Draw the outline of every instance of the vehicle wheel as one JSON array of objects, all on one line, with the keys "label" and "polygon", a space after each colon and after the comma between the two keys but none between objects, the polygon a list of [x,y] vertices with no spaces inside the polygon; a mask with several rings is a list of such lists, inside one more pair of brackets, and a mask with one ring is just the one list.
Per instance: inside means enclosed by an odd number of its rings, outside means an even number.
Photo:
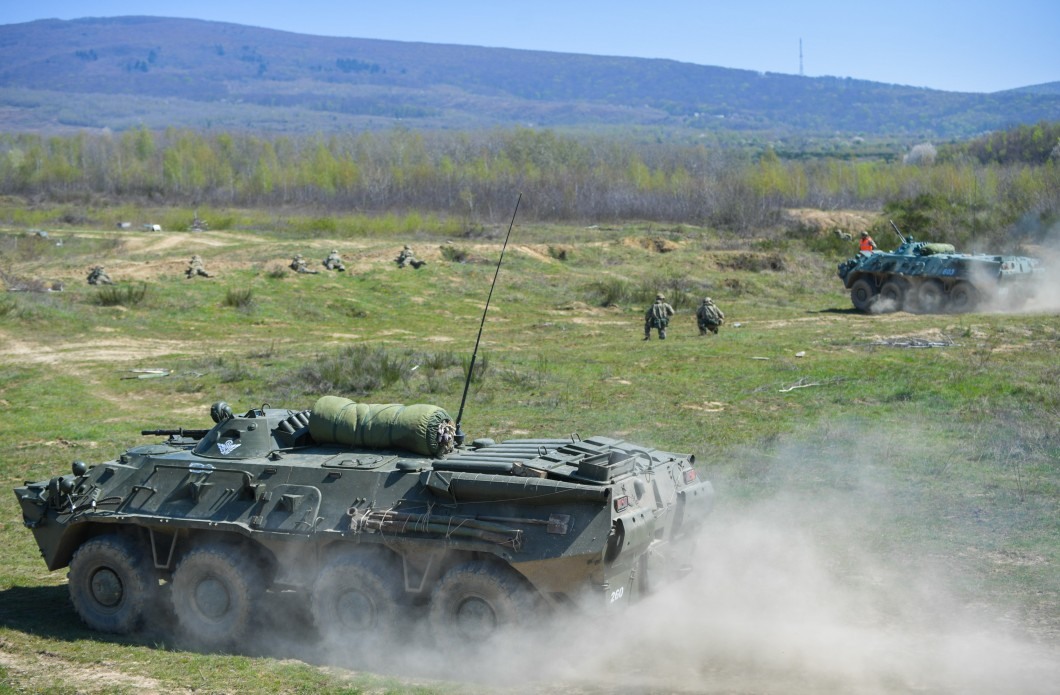
[{"label": "vehicle wheel", "polygon": [[219,545],[207,545],[193,550],[187,554],[177,567],[173,575],[172,590],[174,612],[183,631],[200,645],[211,650],[233,647],[248,633],[256,606],[265,590],[263,575],[252,559],[241,552],[239,548]]},{"label": "vehicle wheel", "polygon": [[938,313],[945,309],[947,301],[945,290],[941,283],[936,280],[927,280],[919,288],[917,294],[917,302],[919,309],[922,313]]},{"label": "vehicle wheel", "polygon": [[953,286],[950,291],[949,296],[949,310],[958,313],[964,313],[974,311],[979,301],[979,295],[977,290],[970,283],[962,281]]},{"label": "vehicle wheel", "polygon": [[334,560],[323,569],[317,580],[312,597],[312,610],[314,621],[323,636],[327,638],[361,637],[368,634],[385,637],[396,631],[401,622],[402,612],[399,602],[403,592],[403,579],[390,572],[376,559],[354,556],[346,556]]},{"label": "vehicle wheel", "polygon": [[904,304],[906,291],[904,285],[900,282],[896,280],[889,280],[883,284],[880,290],[877,309],[889,312],[902,310]]},{"label": "vehicle wheel", "polygon": [[463,646],[475,647],[484,644],[501,630],[511,627],[524,627],[532,623],[537,603],[536,596],[524,580],[512,570],[492,564],[475,561],[452,567],[439,581],[432,591],[429,618],[431,630],[438,645],[450,643],[455,639]]},{"label": "vehicle wheel", "polygon": [[108,534],[88,540],[76,552],[70,562],[69,589],[71,600],[77,613],[87,626],[98,631],[121,634],[132,632],[140,626],[145,614],[158,595],[158,577],[149,558],[149,551],[130,538],[114,534]]},{"label": "vehicle wheel", "polygon": [[850,291],[851,300],[855,308],[861,311],[869,311],[873,304],[877,296],[874,285],[867,279],[863,278],[854,282]]}]

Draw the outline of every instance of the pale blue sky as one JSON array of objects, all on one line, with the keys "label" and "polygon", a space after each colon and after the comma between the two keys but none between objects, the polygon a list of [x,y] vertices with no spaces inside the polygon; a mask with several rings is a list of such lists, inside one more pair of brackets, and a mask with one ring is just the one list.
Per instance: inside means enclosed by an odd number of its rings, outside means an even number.
[{"label": "pale blue sky", "polygon": [[955,91],[990,92],[1060,80],[1060,0],[873,0],[806,0],[785,3],[757,0],[539,0],[523,3],[500,0],[303,0],[294,3],[263,0],[0,0],[0,25],[46,18],[70,19],[89,16],[151,15],[223,21],[308,34],[542,50],[587,54],[663,58],[706,65],[795,74],[800,72],[799,42],[801,38],[803,73],[808,76],[837,76]]}]

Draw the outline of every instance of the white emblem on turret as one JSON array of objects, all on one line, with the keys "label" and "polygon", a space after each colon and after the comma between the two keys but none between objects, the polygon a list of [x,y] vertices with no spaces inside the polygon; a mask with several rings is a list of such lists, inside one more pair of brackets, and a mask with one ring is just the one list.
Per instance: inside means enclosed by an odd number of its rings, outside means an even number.
[{"label": "white emblem on turret", "polygon": [[241,446],[241,442],[234,442],[230,439],[224,442],[218,442],[217,447],[222,455],[227,455],[240,446]]}]

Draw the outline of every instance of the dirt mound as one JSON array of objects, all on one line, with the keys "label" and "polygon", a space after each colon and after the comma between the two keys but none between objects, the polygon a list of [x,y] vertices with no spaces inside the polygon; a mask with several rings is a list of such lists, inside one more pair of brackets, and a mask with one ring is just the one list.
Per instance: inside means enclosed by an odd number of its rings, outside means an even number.
[{"label": "dirt mound", "polygon": [[660,253],[665,253],[675,251],[681,247],[678,243],[665,239],[657,237],[624,237],[621,242],[624,246],[642,249]]},{"label": "dirt mound", "polygon": [[808,230],[818,234],[846,232],[853,236],[863,231],[869,230],[875,220],[875,215],[862,211],[822,210],[801,208],[784,210],[783,217],[785,227]]}]

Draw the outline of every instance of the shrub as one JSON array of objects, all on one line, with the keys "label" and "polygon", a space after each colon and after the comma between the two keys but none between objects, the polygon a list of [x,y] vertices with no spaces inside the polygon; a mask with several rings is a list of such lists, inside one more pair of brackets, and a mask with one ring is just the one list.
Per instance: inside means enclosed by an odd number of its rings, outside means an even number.
[{"label": "shrub", "polygon": [[111,285],[101,287],[96,295],[95,300],[100,306],[122,306],[129,307],[141,304],[147,295],[147,284],[142,282],[136,285]]},{"label": "shrub", "polygon": [[364,396],[406,378],[414,365],[413,353],[392,354],[384,348],[355,345],[341,350],[338,354],[319,358],[307,364],[290,376],[281,380],[278,385],[286,391],[308,394],[325,394],[329,393]]},{"label": "shrub", "polygon": [[466,250],[448,244],[440,247],[441,256],[448,261],[458,263],[466,263],[468,260],[468,253]]},{"label": "shrub", "polygon": [[231,307],[243,310],[248,310],[254,307],[253,289],[247,288],[229,288],[226,292],[223,302],[225,306]]},{"label": "shrub", "polygon": [[603,307],[617,306],[630,300],[632,292],[630,283],[623,278],[611,277],[590,284],[586,291],[589,296],[589,302]]}]

